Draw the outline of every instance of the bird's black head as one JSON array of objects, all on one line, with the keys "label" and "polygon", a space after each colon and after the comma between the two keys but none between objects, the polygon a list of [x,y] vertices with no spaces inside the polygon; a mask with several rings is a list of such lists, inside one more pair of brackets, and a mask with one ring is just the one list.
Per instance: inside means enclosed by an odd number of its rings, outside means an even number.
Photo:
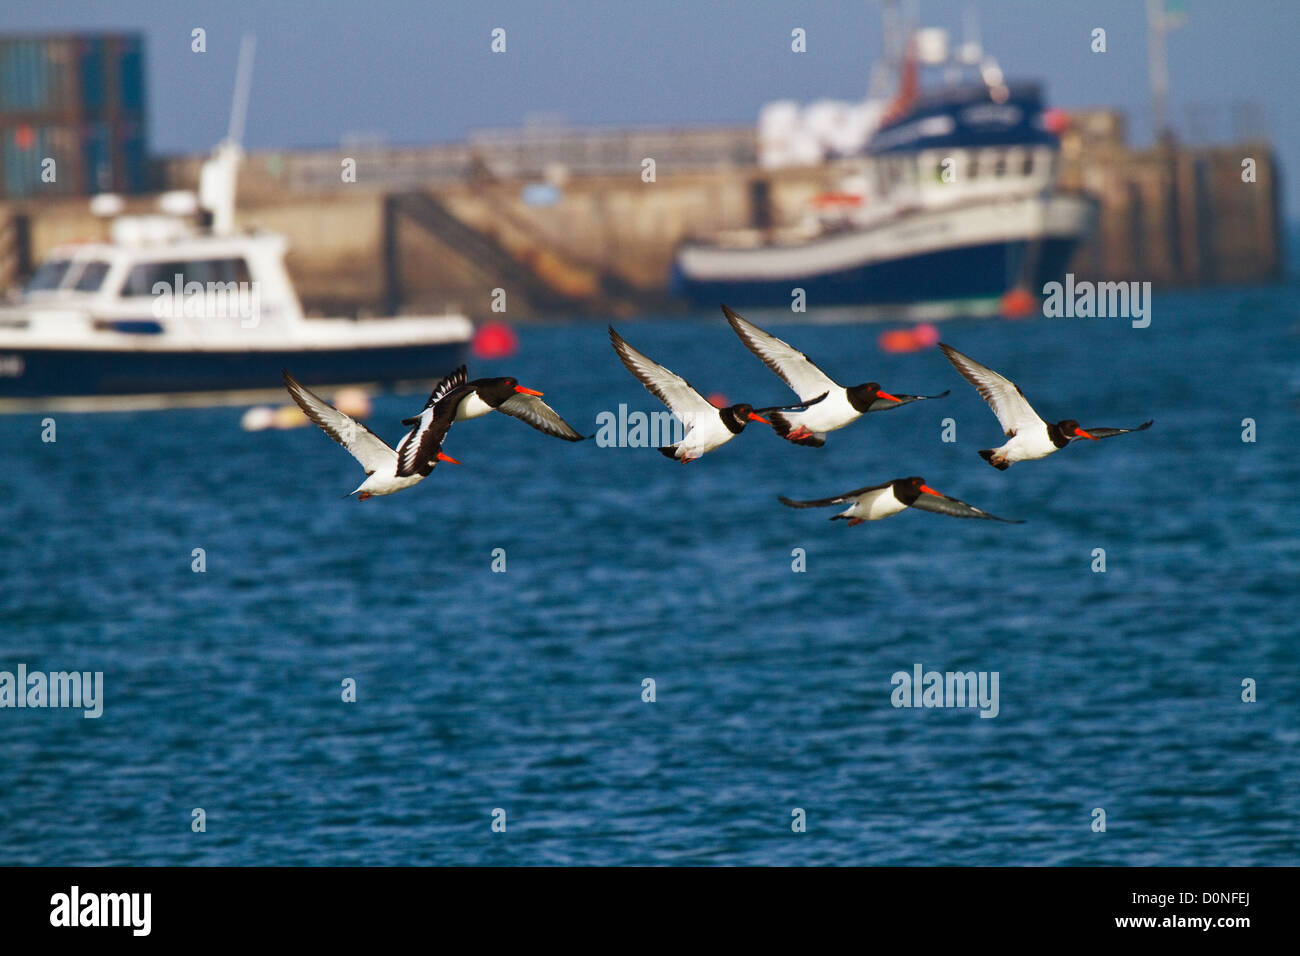
[{"label": "bird's black head", "polygon": [[853,408],[860,412],[866,412],[877,399],[883,399],[891,401],[899,401],[899,399],[889,393],[882,391],[879,383],[869,382],[859,385],[850,387],[846,389],[848,399]]},{"label": "bird's black head", "polygon": [[722,420],[726,427],[735,434],[739,434],[751,420],[770,425],[770,421],[756,414],[750,404],[740,403],[721,409],[719,413]]},{"label": "bird's black head", "polygon": [[498,377],[482,379],[474,383],[478,394],[487,404],[495,408],[515,394],[519,393],[539,396],[544,394],[538,391],[520,386],[517,380],[513,377]]},{"label": "bird's black head", "polygon": [[[1066,419],[1057,423],[1056,428],[1058,432],[1063,439],[1067,443],[1074,438],[1083,438],[1093,440],[1097,440],[1094,436],[1090,434],[1085,430],[1081,428],[1078,421],[1071,419]],[[1055,436],[1053,438],[1055,442]]]},{"label": "bird's black head", "polygon": [[894,480],[893,485],[894,495],[901,502],[910,506],[920,495],[924,486],[924,479],[918,475]]}]

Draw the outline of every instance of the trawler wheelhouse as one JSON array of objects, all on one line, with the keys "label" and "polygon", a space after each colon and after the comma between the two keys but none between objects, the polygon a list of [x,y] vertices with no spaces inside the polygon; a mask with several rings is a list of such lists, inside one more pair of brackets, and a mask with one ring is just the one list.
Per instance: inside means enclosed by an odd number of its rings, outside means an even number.
[{"label": "trawler wheelhouse", "polygon": [[951,89],[913,103],[906,114],[882,125],[869,142],[866,174],[875,194],[882,200],[933,208],[986,197],[1009,197],[1047,193],[1055,187],[1058,170],[1058,141],[1046,124],[1038,87],[1028,84],[997,90],[980,85]]}]

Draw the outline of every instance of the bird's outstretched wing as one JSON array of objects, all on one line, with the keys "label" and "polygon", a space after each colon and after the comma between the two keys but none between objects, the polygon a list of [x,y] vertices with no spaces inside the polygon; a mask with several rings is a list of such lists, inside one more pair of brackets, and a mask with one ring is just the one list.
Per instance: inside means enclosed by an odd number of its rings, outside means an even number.
[{"label": "bird's outstretched wing", "polygon": [[816,396],[840,388],[838,384],[830,378],[803,353],[745,319],[725,305],[721,305],[729,323],[742,342],[794,391],[803,400],[810,400]]},{"label": "bird's outstretched wing", "polygon": [[958,370],[977,390],[994,412],[1007,436],[1013,436],[1022,429],[1044,424],[1018,387],[1008,379],[943,343],[939,343],[940,348]]},{"label": "bird's outstretched wing", "polygon": [[[448,375],[436,383],[424,408],[430,408],[443,398],[454,389],[464,386],[467,382],[467,369],[466,365],[461,365]],[[403,420],[403,424],[413,424],[414,419]]]},{"label": "bird's outstretched wing", "polygon": [[772,406],[754,409],[755,413],[761,414],[773,412],[786,411],[803,411],[810,407],[815,405],[822,401],[830,394],[826,392],[812,399],[794,404],[778,406]]},{"label": "bird's outstretched wing", "polygon": [[778,496],[778,500],[789,507],[796,508],[823,507],[850,502],[870,492],[879,492],[890,488],[893,482],[892,481],[872,486],[867,486],[832,497],[814,500],[793,500],[783,496]]},{"label": "bird's outstretched wing", "polygon": [[950,394],[950,390],[945,390],[944,392],[934,396],[912,395],[896,395],[897,401],[877,397],[867,409],[868,413],[885,411],[900,407],[911,402],[941,398]]},{"label": "bird's outstretched wing", "polygon": [[684,379],[650,359],[629,345],[611,326],[609,333],[613,346],[626,367],[647,389],[688,425],[700,416],[716,416],[718,410],[710,404]]},{"label": "bird's outstretched wing", "polygon": [[[417,474],[427,477],[435,467],[442,444],[453,422],[461,400],[474,389],[463,382],[465,369],[463,365],[435,387],[429,403],[418,416],[402,422],[414,426],[398,445],[396,475],[406,477]],[[448,384],[451,378],[462,378],[461,384]]]},{"label": "bird's outstretched wing", "polygon": [[398,446],[396,476],[405,477],[417,474],[427,477],[435,467],[442,444],[453,421],[454,408],[450,413],[436,405],[421,413],[416,424]]},{"label": "bird's outstretched wing", "polygon": [[538,430],[555,437],[574,442],[583,440],[587,436],[583,436],[570,426],[563,418],[538,397],[522,393],[516,393],[498,406],[497,410],[523,421]]},{"label": "bird's outstretched wing", "polygon": [[368,475],[380,469],[393,467],[395,451],[361,423],[335,408],[306,388],[286,371],[282,370],[284,381],[290,395],[307,416],[331,438],[342,446],[359,461]]},{"label": "bird's outstretched wing", "polygon": [[[1146,430],[1153,424],[1153,419],[1133,428],[1115,428],[1103,427],[1082,429],[1098,440],[1128,433]],[[1072,436],[1070,441],[1087,441],[1081,436]]]},{"label": "bird's outstretched wing", "polygon": [[1000,518],[957,499],[944,495],[922,492],[912,504],[912,507],[922,510],[962,518],[973,518],[993,520],[1008,523],[1025,523],[1022,521]]}]

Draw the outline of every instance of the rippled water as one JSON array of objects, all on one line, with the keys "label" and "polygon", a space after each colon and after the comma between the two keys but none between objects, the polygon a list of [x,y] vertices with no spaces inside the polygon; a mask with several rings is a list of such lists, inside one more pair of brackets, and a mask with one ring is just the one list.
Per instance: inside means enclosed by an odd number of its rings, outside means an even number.
[{"label": "rippled water", "polygon": [[[1014,377],[1046,416],[1120,427],[1155,418],[1153,429],[995,472],[974,453],[999,441],[996,420],[938,352],[881,355],[875,325],[772,326],[848,383],[875,378],[888,390],[952,395],[860,421],[817,450],[786,445],[761,425],[689,468],[647,450],[565,444],[499,415],[454,427],[445,448],[466,465],[441,467],[422,486],[382,500],[340,500],[361,478],[354,461],[315,430],[243,434],[238,409],[57,416],[57,443],[42,443],[39,415],[0,418],[0,669],[104,671],[105,705],[98,721],[62,710],[0,709],[0,864],[187,864],[1218,864],[1297,863],[1300,780],[1298,345],[1295,287],[1158,296],[1149,330],[1114,319],[945,324],[944,340]],[[517,359],[474,366],[473,374],[515,374],[588,432],[600,410],[659,408],[614,357],[601,323],[525,330]],[[762,405],[791,397],[712,314],[692,320],[620,323],[626,338],[706,390]],[[850,529],[824,511],[784,509],[775,496],[819,497],[909,474],[1023,526],[914,513]],[[891,707],[891,674],[925,669],[999,672],[1000,713]],[[420,396],[381,398],[371,425],[392,441]],[[942,418],[955,419],[957,443],[940,442]],[[1243,678],[1257,681],[1258,703],[1241,702]],[[192,549],[206,549],[207,572],[191,572]],[[340,701],[346,677],[357,680],[357,703]],[[1243,418],[1256,420],[1258,441],[1242,443]],[[191,832],[191,811],[206,810],[207,832]],[[793,809],[807,812],[807,833],[791,832]],[[491,832],[493,808],[506,810],[506,833]],[[1107,572],[1092,573],[1093,549],[1105,548]],[[805,549],[807,572],[791,571],[794,548]],[[490,571],[495,548],[505,549],[506,573]],[[1106,833],[1091,830],[1095,807],[1107,812]],[[645,677],[656,681],[656,702],[641,701]]]}]

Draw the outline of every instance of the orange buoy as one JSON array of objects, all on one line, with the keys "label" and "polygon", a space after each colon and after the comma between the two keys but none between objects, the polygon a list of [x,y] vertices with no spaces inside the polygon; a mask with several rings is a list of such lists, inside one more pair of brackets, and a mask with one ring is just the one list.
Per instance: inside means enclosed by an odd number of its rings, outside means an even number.
[{"label": "orange buoy", "polygon": [[1033,293],[1022,287],[1016,287],[1005,293],[1001,300],[1001,310],[1003,317],[1010,319],[1026,318],[1038,312],[1039,308],[1039,301]]},{"label": "orange buoy", "polygon": [[1045,111],[1043,115],[1043,125],[1050,132],[1056,135],[1063,133],[1071,124],[1071,116],[1067,111],[1059,108],[1052,108]]},{"label": "orange buoy", "polygon": [[719,392],[712,392],[707,397],[707,401],[716,408],[723,408],[728,407],[730,403],[725,395]]},{"label": "orange buoy", "polygon": [[931,323],[922,323],[917,325],[899,329],[887,330],[879,335],[878,344],[882,351],[890,353],[899,353],[916,351],[932,347],[939,341],[939,330]]},{"label": "orange buoy", "polygon": [[475,358],[490,359],[504,358],[514,355],[518,349],[518,338],[511,327],[503,323],[486,323],[477,329],[473,338],[471,347]]}]

